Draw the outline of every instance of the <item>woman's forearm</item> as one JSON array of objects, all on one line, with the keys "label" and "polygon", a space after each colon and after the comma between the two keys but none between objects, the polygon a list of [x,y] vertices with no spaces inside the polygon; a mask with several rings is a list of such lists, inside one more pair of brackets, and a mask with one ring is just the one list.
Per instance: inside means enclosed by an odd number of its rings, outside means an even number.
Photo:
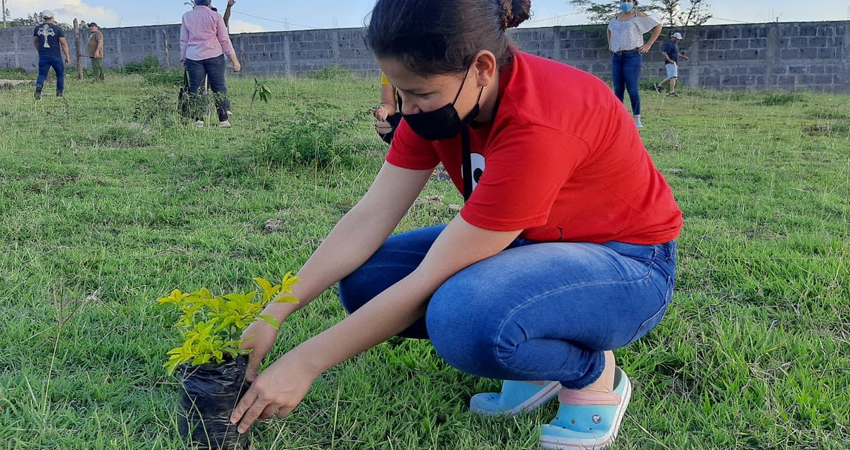
[{"label": "woman's forearm", "polygon": [[301,344],[293,350],[309,366],[311,371],[317,375],[334,366],[356,355],[389,339],[410,326],[425,314],[427,307],[427,300],[439,285],[431,286],[417,284],[414,280],[416,272],[383,292],[348,317],[331,328]]},{"label": "woman's forearm", "polygon": [[655,27],[654,31],[648,43],[647,43],[650,47],[655,43],[657,39],[660,35],[662,31],[663,26],[660,24],[659,25]]},{"label": "woman's forearm", "polygon": [[425,315],[429,298],[442,284],[456,273],[470,265],[494,255],[506,247],[518,236],[519,232],[496,232],[478,229],[457,216],[446,228],[429,250],[424,260],[412,273],[377,296],[345,319],[319,335],[293,349],[316,375],[396,335],[410,326],[417,320]]},{"label": "woman's forearm", "polygon": [[381,94],[381,104],[391,108],[394,115],[396,109],[397,101],[395,97],[395,90],[392,85],[382,85]]}]

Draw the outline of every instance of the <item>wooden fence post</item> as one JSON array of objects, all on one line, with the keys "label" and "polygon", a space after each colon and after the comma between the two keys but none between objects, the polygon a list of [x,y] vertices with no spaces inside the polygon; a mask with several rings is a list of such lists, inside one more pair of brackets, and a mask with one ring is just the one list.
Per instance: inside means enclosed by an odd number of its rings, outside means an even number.
[{"label": "wooden fence post", "polygon": [[166,68],[170,70],[171,67],[170,62],[168,36],[165,29],[162,30],[162,31],[164,38],[165,59],[166,63]]},{"label": "wooden fence post", "polygon": [[83,70],[81,62],[81,53],[80,46],[81,40],[80,35],[79,24],[78,19],[75,18],[73,23],[74,27],[75,39],[76,63],[77,65],[78,79],[81,80],[83,79]]}]

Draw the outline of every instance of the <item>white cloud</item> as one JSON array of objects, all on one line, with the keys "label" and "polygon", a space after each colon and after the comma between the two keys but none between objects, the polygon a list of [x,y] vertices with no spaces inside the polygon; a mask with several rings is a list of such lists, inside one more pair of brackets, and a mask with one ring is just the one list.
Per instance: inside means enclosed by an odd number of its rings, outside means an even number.
[{"label": "white cloud", "polygon": [[53,11],[58,22],[72,23],[75,17],[81,21],[92,22],[96,22],[100,25],[107,26],[120,26],[121,17],[113,10],[101,7],[90,6],[81,0],[27,0],[26,5],[19,2],[11,2],[8,6],[13,17],[22,17],[35,12],[40,12],[47,9]]},{"label": "white cloud", "polygon": [[234,34],[245,33],[262,32],[266,31],[262,26],[248,22],[243,21],[230,19],[230,32]]}]

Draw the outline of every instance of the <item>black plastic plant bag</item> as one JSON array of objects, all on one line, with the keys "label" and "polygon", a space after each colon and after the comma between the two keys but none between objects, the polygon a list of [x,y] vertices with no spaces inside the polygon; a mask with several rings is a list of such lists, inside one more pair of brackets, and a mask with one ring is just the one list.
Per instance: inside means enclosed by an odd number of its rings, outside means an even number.
[{"label": "black plastic plant bag", "polygon": [[247,356],[241,356],[223,364],[209,364],[198,366],[184,365],[179,368],[181,375],[181,393],[180,404],[182,408],[178,424],[181,437],[195,449],[224,450],[248,449],[248,434],[240,435],[237,431],[237,426],[230,423],[231,413],[248,387],[245,377],[248,361]]}]

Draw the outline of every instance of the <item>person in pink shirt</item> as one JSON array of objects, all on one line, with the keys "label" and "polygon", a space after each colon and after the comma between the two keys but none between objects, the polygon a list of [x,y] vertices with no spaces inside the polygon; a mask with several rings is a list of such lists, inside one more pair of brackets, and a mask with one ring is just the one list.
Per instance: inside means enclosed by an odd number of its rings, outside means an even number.
[{"label": "person in pink shirt", "polygon": [[[181,61],[185,66],[189,76],[190,94],[196,101],[198,92],[207,77],[213,93],[218,114],[220,127],[230,127],[228,111],[227,90],[225,82],[225,71],[226,67],[225,54],[232,61],[235,73],[242,70],[231,42],[225,25],[221,16],[211,9],[210,0],[195,0],[195,7],[184,15],[182,19],[181,36]],[[196,117],[196,126],[203,127],[205,123],[201,117]]]}]

